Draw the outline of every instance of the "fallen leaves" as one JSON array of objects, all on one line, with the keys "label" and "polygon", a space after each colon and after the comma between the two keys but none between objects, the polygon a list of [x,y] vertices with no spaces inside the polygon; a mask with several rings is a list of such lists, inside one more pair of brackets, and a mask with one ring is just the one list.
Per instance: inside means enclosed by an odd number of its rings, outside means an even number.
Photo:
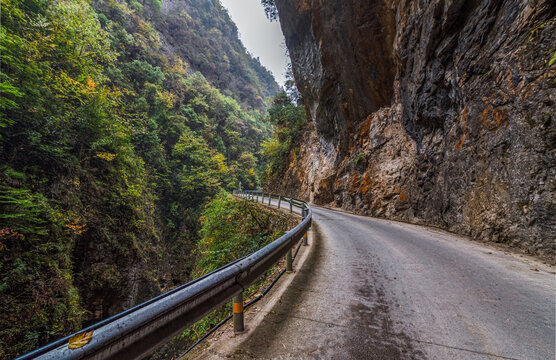
[{"label": "fallen leaves", "polygon": [[71,349],[77,349],[82,347],[88,343],[89,343],[92,337],[94,331],[89,331],[91,332],[83,332],[72,336],[69,340],[68,348]]}]

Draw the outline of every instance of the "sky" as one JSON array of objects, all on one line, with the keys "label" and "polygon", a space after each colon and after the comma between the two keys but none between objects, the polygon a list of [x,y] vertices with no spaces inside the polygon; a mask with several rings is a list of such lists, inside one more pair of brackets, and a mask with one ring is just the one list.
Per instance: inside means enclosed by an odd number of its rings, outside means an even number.
[{"label": "sky", "polygon": [[230,16],[237,26],[239,31],[241,40],[249,52],[255,57],[259,57],[262,64],[271,71],[279,84],[283,86],[285,79],[284,75],[288,60],[285,54],[286,50],[283,36],[278,21],[270,22],[266,17],[262,6],[259,0],[220,0],[223,6],[228,9]]}]

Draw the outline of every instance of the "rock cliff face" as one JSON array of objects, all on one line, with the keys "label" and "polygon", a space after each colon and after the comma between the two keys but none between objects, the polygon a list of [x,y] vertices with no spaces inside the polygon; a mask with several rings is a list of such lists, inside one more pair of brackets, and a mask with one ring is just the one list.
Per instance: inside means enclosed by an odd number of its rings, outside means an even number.
[{"label": "rock cliff face", "polygon": [[295,77],[315,130],[309,132],[298,156],[293,155],[283,183],[275,185],[312,201],[371,215],[434,225],[482,240],[504,242],[553,260],[556,234],[555,158],[556,65],[548,66],[556,48],[556,8],[550,0],[485,0],[481,1],[445,0],[416,1],[402,0],[345,1],[275,0],[291,58]]}]

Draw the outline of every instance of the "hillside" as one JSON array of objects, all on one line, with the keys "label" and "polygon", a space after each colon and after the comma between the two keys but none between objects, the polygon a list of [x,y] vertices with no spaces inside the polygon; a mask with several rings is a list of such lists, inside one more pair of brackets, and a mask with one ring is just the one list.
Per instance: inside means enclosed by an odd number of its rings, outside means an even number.
[{"label": "hillside", "polygon": [[495,1],[363,1],[327,2],[291,0],[264,0],[270,15],[279,17],[291,58],[294,75],[311,123],[297,147],[292,147],[287,162],[266,186],[276,191],[301,196],[314,202],[374,216],[438,226],[479,240],[504,243],[553,261],[555,253],[555,204],[556,135],[554,123],[556,63],[555,7],[551,1],[522,2],[517,0]]},{"label": "hillside", "polygon": [[217,1],[153,1],[79,0],[72,1],[8,0],[1,4],[0,194],[0,359],[14,357],[118,312],[188,280],[196,259],[192,251],[199,239],[200,217],[204,204],[222,189],[236,188],[240,182],[250,189],[259,185],[260,143],[269,136],[269,127],[264,118],[267,99],[279,89],[271,74],[246,52],[237,37],[237,29]]},{"label": "hillside", "polygon": [[172,0],[162,2],[160,11],[149,12],[149,7],[143,6],[144,13],[148,15],[156,28],[161,33],[161,45],[160,52],[168,56],[175,54],[187,61],[192,70],[201,72],[210,82],[225,94],[252,108],[263,110],[266,106],[266,101],[280,90],[271,73],[260,64],[259,60],[247,53],[245,48],[239,39],[238,30],[227,12],[218,1],[206,0]]}]

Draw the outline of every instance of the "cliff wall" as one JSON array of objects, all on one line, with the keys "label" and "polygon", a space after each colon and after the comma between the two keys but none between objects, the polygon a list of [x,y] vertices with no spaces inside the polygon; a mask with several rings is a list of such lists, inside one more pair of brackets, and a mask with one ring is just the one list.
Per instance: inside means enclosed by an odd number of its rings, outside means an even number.
[{"label": "cliff wall", "polygon": [[302,0],[275,0],[292,62],[294,74],[313,125],[307,134],[298,156],[292,156],[282,184],[268,184],[312,201],[369,215],[434,225],[481,240],[503,242],[553,260],[556,234],[555,175],[555,153],[556,65],[548,65],[556,49],[556,8],[550,1],[492,0],[475,1],[449,0],[414,1],[358,0],[334,1]]}]

